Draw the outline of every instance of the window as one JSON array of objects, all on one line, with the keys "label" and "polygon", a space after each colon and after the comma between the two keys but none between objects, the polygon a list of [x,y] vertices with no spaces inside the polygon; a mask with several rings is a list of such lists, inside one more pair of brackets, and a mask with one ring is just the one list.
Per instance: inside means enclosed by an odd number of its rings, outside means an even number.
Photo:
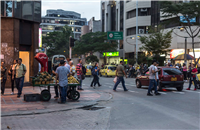
[{"label": "window", "polygon": [[14,4],[14,17],[19,18],[23,17],[21,15],[21,10],[22,12],[21,6],[22,2],[20,1],[15,1]]},{"label": "window", "polygon": [[12,8],[13,10],[12,5],[12,1],[7,1],[5,2],[6,4],[6,16],[8,17],[12,17]]},{"label": "window", "polygon": [[108,67],[108,69],[113,70],[113,71],[116,70],[116,67]]},{"label": "window", "polygon": [[23,1],[22,4],[22,18],[29,20],[33,20],[33,2],[31,1]]},{"label": "window", "polygon": [[4,16],[5,9],[5,5],[4,7],[5,4],[5,1],[1,1],[1,16]]},{"label": "window", "polygon": [[127,31],[127,36],[136,34],[136,27],[132,27],[134,28],[128,28]]},{"label": "window", "polygon": [[182,75],[182,72],[181,71],[174,68],[164,68],[163,71],[163,75]]},{"label": "window", "polygon": [[131,18],[136,17],[136,10],[132,10],[128,12],[127,13],[127,19]]},{"label": "window", "polygon": [[41,2],[39,2],[35,1],[34,4],[34,21],[40,22],[41,20]]}]

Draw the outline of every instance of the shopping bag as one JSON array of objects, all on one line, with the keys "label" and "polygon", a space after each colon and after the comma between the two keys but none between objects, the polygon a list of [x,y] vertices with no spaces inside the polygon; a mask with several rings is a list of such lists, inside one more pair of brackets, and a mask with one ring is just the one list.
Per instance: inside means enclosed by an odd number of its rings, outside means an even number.
[{"label": "shopping bag", "polygon": [[117,81],[117,77],[115,77],[113,81],[115,84]]}]

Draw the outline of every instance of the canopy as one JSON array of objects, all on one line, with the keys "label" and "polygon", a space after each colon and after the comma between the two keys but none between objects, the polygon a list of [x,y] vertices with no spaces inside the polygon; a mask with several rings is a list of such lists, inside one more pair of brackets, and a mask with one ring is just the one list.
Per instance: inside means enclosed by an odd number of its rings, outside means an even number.
[{"label": "canopy", "polygon": [[[184,60],[184,58],[185,54],[181,54],[177,56],[172,60]],[[186,54],[186,55],[187,60],[191,60],[195,58],[194,57],[188,54]]]}]

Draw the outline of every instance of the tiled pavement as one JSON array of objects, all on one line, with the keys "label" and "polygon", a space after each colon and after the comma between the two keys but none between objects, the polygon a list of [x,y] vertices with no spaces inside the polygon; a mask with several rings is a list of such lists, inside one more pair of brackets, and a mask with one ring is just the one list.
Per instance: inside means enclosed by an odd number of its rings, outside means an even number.
[{"label": "tiled pavement", "polygon": [[[5,90],[5,92],[4,96],[1,96],[1,111],[2,117],[6,116],[19,115],[37,113],[46,113],[54,111],[58,111],[74,109],[75,108],[85,106],[92,105],[96,104],[97,101],[102,100],[107,100],[111,98],[111,95],[107,93],[100,92],[95,90],[86,89],[83,91],[78,91],[80,92],[80,96],[79,100],[74,102],[68,99],[66,104],[58,104],[57,101],[59,100],[55,100],[54,97],[55,95],[53,87],[51,87],[51,100],[48,102],[36,101],[38,102],[25,102],[23,96],[23,94],[29,94],[36,93],[40,93],[41,91],[39,87],[34,87],[34,90],[31,86],[29,87],[24,87],[22,96],[19,98],[17,98],[17,94],[13,95],[9,94],[11,93],[11,90],[9,88]],[[17,93],[17,90],[15,90],[15,93]]]}]

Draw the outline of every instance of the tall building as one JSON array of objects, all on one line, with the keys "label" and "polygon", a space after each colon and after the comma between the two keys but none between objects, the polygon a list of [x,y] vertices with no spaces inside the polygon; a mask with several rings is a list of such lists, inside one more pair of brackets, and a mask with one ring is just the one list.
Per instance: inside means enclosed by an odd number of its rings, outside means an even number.
[{"label": "tall building", "polygon": [[[140,38],[136,38],[136,20],[137,18],[138,20],[138,34],[139,36],[148,35],[148,30],[149,26],[155,27],[159,27],[157,26],[164,21],[171,19],[169,18],[162,18],[162,13],[160,10],[160,6],[158,1],[140,1],[138,0],[138,4],[136,5],[136,1],[131,0],[121,1],[118,0],[114,1],[110,1],[102,0],[101,3],[101,13],[102,27],[102,31],[106,32],[109,31],[119,31],[123,32],[123,40],[119,40],[119,47],[118,49],[120,58],[133,58],[136,51],[136,39]],[[185,44],[185,39],[174,34],[177,33],[183,36],[187,36],[189,35],[185,31],[181,31],[177,29],[172,33],[172,39],[170,48],[172,51],[175,49],[174,53],[179,52],[183,53],[184,52]],[[200,39],[198,38],[194,38],[195,44],[196,58],[200,58]],[[180,23],[170,23],[169,25],[165,26],[165,31],[168,31],[174,28],[178,28],[182,27]],[[192,50],[191,38],[187,38],[187,53],[193,55],[191,48]],[[140,40],[138,40],[138,51],[140,52],[139,48],[142,46]],[[186,1],[182,0],[184,1],[174,1],[174,4],[184,2],[188,2],[190,1]],[[136,18],[136,7],[138,8],[138,17]],[[196,23],[199,23],[199,19],[198,16],[195,20]],[[169,59],[169,60],[174,59],[172,58],[170,59],[169,53],[169,55],[165,57]],[[196,26],[193,26],[192,29],[195,30]],[[179,53],[178,53],[174,55],[181,54]],[[173,18],[175,17],[170,17]]]},{"label": "tall building", "polygon": [[88,24],[90,33],[91,32],[97,32],[102,31],[102,26],[101,28],[102,24],[101,26],[101,20],[95,20],[95,18],[93,17],[89,20]]},{"label": "tall building", "polygon": [[[6,68],[10,68],[10,65],[13,64],[13,60],[20,58],[22,58],[22,63],[26,65],[27,71],[26,75],[25,76],[25,82],[29,82],[30,81],[29,77],[32,76],[36,75],[38,71],[38,63],[34,58],[35,55],[39,45],[39,27],[41,20],[41,1],[1,1],[1,61],[5,61]],[[10,83],[10,76],[8,76],[7,81],[7,86],[11,86]]]},{"label": "tall building", "polygon": [[65,11],[61,9],[56,9],[58,10],[47,10],[47,12],[46,16],[42,17],[42,24],[41,22],[40,26],[42,29],[42,34],[43,36],[47,36],[49,32],[58,31],[60,31],[61,30],[63,26],[67,25],[72,28],[73,34],[74,34],[74,38],[76,39],[80,38],[81,34],[81,27],[85,25],[87,25],[87,19],[85,18],[81,18],[81,14],[71,11]]}]

